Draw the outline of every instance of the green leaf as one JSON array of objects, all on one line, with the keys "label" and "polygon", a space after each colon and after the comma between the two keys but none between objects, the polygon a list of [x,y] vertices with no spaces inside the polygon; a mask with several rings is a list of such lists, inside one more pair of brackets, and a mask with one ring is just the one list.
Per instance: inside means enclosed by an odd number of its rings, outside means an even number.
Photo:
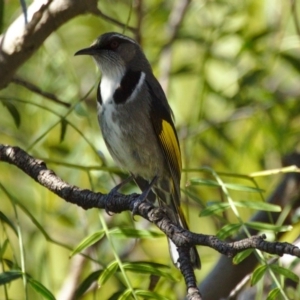
[{"label": "green leaf", "polygon": [[110,234],[116,237],[121,238],[151,238],[162,237],[165,235],[160,232],[157,231],[143,230],[131,228],[115,228],[110,231]]},{"label": "green leaf", "polygon": [[9,270],[11,271],[4,272],[0,274],[0,285],[3,285],[8,283],[21,277],[22,277],[22,271],[18,270]]},{"label": "green leaf", "polygon": [[191,185],[203,185],[213,187],[219,187],[217,188],[224,186],[228,189],[240,191],[249,192],[258,192],[260,193],[264,191],[264,190],[255,187],[251,187],[238,184],[227,183],[223,183],[223,185],[219,184],[218,182],[213,180],[203,179],[196,178],[196,179],[190,179]]},{"label": "green leaf", "polygon": [[101,274],[103,270],[97,270],[88,275],[79,286],[76,290],[75,295],[75,299],[81,299],[81,298],[83,295],[96,280],[97,282],[97,280]]},{"label": "green leaf", "polygon": [[226,210],[230,207],[230,204],[226,202],[227,203],[220,202],[218,203],[217,203],[210,205],[206,208],[201,211],[199,215],[200,217],[204,217],[208,216],[213,215],[224,212]]},{"label": "green leaf", "polygon": [[275,300],[279,299],[280,290],[279,288],[275,288],[271,290],[268,295],[267,300]]},{"label": "green leaf", "polygon": [[0,260],[2,260],[4,254],[7,248],[7,246],[9,242],[8,238],[7,240],[6,238],[5,241],[4,241],[0,250]]},{"label": "green leaf", "polygon": [[241,201],[237,202],[234,202],[234,205],[238,207],[242,207],[247,208],[258,210],[274,212],[281,212],[281,210],[282,210],[280,206],[269,203],[258,201]]},{"label": "green leaf", "polygon": [[125,290],[119,297],[118,300],[121,300],[132,299],[132,293],[131,289],[129,289]]},{"label": "green leaf", "polygon": [[254,250],[252,249],[249,249],[245,250],[236,254],[233,259],[233,263],[236,264],[238,264],[248,257],[250,255],[251,255]]},{"label": "green leaf", "polygon": [[137,290],[135,291],[136,295],[141,296],[142,298],[151,299],[166,300],[170,299],[168,298],[163,296],[157,293],[151,291],[143,290]]},{"label": "green leaf", "polygon": [[15,105],[8,101],[2,101],[3,105],[7,108],[13,119],[17,128],[20,126],[21,121],[21,117],[18,110],[17,109]]},{"label": "green leaf", "polygon": [[267,270],[268,268],[268,266],[266,265],[262,265],[264,266],[260,266],[256,268],[252,274],[251,279],[251,286],[255,285],[263,276]]},{"label": "green leaf", "polygon": [[276,264],[271,264],[270,267],[273,271],[279,274],[296,282],[297,283],[299,282],[299,278],[295,273],[288,269],[280,266]]},{"label": "green leaf", "polygon": [[61,125],[60,138],[60,142],[64,142],[63,141],[65,137],[66,132],[68,123],[65,119],[61,119]]},{"label": "green leaf", "polygon": [[99,286],[100,286],[104,285],[107,280],[112,276],[113,276],[116,271],[117,271],[118,267],[118,262],[116,261],[114,261],[106,267],[102,272],[100,277],[98,281]]},{"label": "green leaf", "polygon": [[300,72],[300,61],[299,57],[286,52],[284,52],[280,54],[281,58],[282,58],[287,62],[291,65],[290,66],[294,68],[294,70],[298,72],[299,74]]},{"label": "green leaf", "polygon": [[34,289],[37,292],[41,295],[46,299],[51,300],[55,300],[55,298],[53,294],[42,284],[29,276],[27,278],[29,283]]},{"label": "green leaf", "polygon": [[100,240],[105,236],[105,234],[104,230],[100,230],[100,231],[95,232],[86,238],[74,249],[70,255],[70,257],[72,257],[76,254],[80,253],[83,250],[94,244]]},{"label": "green leaf", "polygon": [[242,225],[243,224],[235,223],[233,224],[228,224],[224,226],[218,231],[217,236],[219,239],[223,240],[230,236],[234,233],[238,231]]},{"label": "green leaf", "polygon": [[0,220],[1,220],[8,225],[9,225],[9,226],[14,232],[18,237],[18,233],[16,228],[9,218],[1,211],[0,212]]},{"label": "green leaf", "polygon": [[255,229],[261,231],[267,230],[271,231],[280,232],[284,232],[292,230],[293,227],[289,225],[283,226],[276,225],[268,223],[256,222],[245,222],[245,225],[253,229]]},{"label": "green leaf", "polygon": [[[122,264],[125,270],[130,271],[135,273],[150,274],[159,276],[167,278],[171,280],[176,281],[176,278],[170,273],[170,269],[168,266],[160,264],[148,262],[127,262]],[[168,271],[167,273],[165,270],[166,268]]]}]

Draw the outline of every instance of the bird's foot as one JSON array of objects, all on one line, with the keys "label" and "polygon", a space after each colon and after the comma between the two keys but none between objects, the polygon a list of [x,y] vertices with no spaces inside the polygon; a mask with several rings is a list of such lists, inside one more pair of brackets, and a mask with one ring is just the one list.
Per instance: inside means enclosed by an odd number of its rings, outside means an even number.
[{"label": "bird's foot", "polygon": [[134,216],[137,214],[138,208],[141,204],[147,198],[149,193],[151,190],[153,186],[156,182],[158,178],[158,176],[155,176],[152,180],[149,185],[142,193],[137,199],[134,204],[132,212],[132,216],[134,220]]},{"label": "bird's foot", "polygon": [[105,210],[108,215],[111,216],[113,216],[112,215],[108,209],[107,205],[118,192],[118,191],[121,187],[129,182],[133,179],[133,177],[132,175],[117,185],[113,188],[112,188],[110,192],[108,193],[106,202],[105,206]]}]

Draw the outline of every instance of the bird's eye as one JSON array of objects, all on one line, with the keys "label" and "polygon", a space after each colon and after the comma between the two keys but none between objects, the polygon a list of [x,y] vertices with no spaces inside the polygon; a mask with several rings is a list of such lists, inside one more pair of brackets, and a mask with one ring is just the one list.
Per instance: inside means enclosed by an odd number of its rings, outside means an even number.
[{"label": "bird's eye", "polygon": [[110,44],[111,49],[115,49],[119,46],[119,42],[116,40],[112,40]]}]

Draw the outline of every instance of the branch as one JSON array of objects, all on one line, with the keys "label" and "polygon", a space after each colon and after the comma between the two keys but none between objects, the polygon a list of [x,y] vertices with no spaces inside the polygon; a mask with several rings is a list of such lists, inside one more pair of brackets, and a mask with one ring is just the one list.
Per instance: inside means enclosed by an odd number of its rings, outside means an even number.
[{"label": "branch", "polygon": [[16,76],[14,76],[11,81],[16,84],[24,87],[33,92],[50,100],[54,102],[62,105],[68,108],[72,105],[61,100],[54,94],[44,91],[37,86],[28,81]]},{"label": "branch", "polygon": [[51,170],[47,168],[46,164],[42,161],[34,158],[18,147],[13,147],[0,144],[0,161],[6,162],[14,165],[23,171],[37,182],[68,202],[75,204],[85,209],[96,208],[105,209],[114,213],[120,213],[124,211],[132,211],[135,209],[137,214],[154,224],[170,238],[178,248],[179,256],[180,268],[185,280],[188,291],[188,299],[201,299],[197,286],[193,269],[189,259],[189,248],[195,245],[209,246],[224,255],[231,257],[244,250],[253,248],[262,250],[268,253],[280,255],[289,254],[300,257],[300,249],[292,244],[275,242],[273,243],[265,241],[265,236],[255,236],[231,243],[224,242],[214,236],[194,233],[184,229],[171,222],[165,207],[156,207],[149,201],[143,201],[139,206],[135,207],[139,194],[124,195],[116,193],[111,196],[99,193],[95,193],[89,190],[80,188],[76,186],[68,184],[60,178]]},{"label": "branch", "polygon": [[[249,274],[257,267],[257,258],[254,253],[237,265],[232,264],[232,260],[225,256],[221,256],[219,260],[206,278],[201,282],[200,289],[205,299],[216,299],[227,298],[244,279]],[[292,217],[294,211],[298,209],[300,205],[300,200],[299,196],[300,190],[300,173],[286,173],[275,190],[270,196],[267,202],[278,205],[283,208],[292,205],[292,212],[287,217],[283,224],[284,226],[292,223],[291,217]],[[251,219],[251,221],[262,222],[269,222],[270,218],[276,223],[280,215],[279,213],[272,213],[264,211],[259,211]],[[300,154],[293,153],[283,158],[283,166],[288,166],[293,165],[300,166]],[[234,239],[238,240],[242,239],[245,235],[241,233]],[[249,229],[250,234],[253,235],[257,234],[257,230]],[[280,247],[285,245],[283,243],[279,243]],[[215,285],[220,288],[215,289]],[[278,234],[278,238],[280,238],[280,234]],[[270,243],[275,246],[275,243]]]},{"label": "branch", "polygon": [[[35,51],[39,48],[49,35],[55,31],[61,26],[76,16],[89,13],[100,17],[119,26],[124,27],[124,24],[107,16],[100,11],[97,6],[97,0],[48,0],[44,5],[44,1],[36,0],[27,8],[27,14],[28,24],[24,23],[24,15],[22,14],[11,24],[4,34],[0,36],[0,90],[7,86],[12,79],[16,71],[24,62],[30,58]],[[126,27],[131,30],[135,30],[131,27]]]}]

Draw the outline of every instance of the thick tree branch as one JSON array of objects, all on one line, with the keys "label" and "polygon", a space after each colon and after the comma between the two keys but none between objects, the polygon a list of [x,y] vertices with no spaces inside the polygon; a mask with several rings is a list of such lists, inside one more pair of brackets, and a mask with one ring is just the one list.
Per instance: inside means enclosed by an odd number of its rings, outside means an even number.
[{"label": "thick tree branch", "polygon": [[95,193],[89,190],[83,189],[67,183],[60,178],[51,170],[49,170],[44,162],[34,158],[18,147],[13,147],[0,144],[0,161],[6,162],[16,166],[39,183],[60,197],[69,202],[77,205],[85,209],[95,208],[106,209],[117,214],[123,211],[133,211],[134,207],[138,215],[153,223],[171,239],[178,248],[179,254],[180,269],[185,279],[188,291],[194,295],[192,299],[202,299],[197,289],[196,281],[192,266],[189,260],[189,250],[191,246],[196,245],[208,246],[225,255],[231,257],[244,250],[253,248],[277,255],[289,254],[300,257],[300,249],[292,244],[286,243],[273,243],[265,241],[265,236],[255,236],[238,241],[230,243],[222,241],[214,236],[194,233],[186,230],[172,223],[165,208],[159,207],[155,207],[150,201],[144,201],[136,208],[135,204],[138,199],[139,194],[124,195],[116,193],[112,198],[100,193]]},{"label": "thick tree branch", "polygon": [[[111,22],[116,25],[124,27],[124,24],[107,16],[100,11],[97,6],[98,0],[52,0],[44,1],[36,0],[28,7],[27,12],[28,24],[25,23],[23,14],[18,17],[0,37],[0,90],[8,85],[18,68],[39,48],[49,35],[55,31],[61,26],[73,18],[79,15],[88,13],[93,14]],[[135,29],[127,26],[131,30]]]}]

